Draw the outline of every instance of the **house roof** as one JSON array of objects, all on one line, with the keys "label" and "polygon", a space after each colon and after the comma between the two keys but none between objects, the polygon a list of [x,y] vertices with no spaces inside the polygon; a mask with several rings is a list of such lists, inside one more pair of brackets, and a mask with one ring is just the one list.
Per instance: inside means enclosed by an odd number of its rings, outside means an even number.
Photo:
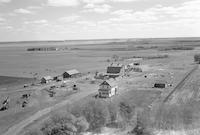
[{"label": "house roof", "polygon": [[41,79],[49,80],[54,79],[50,76],[45,76]]},{"label": "house roof", "polygon": [[106,80],[101,83],[100,86],[103,85],[108,85],[112,87],[117,86],[116,80],[115,82],[113,79],[108,79],[110,80]]},{"label": "house roof", "polygon": [[71,69],[73,70],[69,70],[65,72],[68,73],[70,75],[78,74],[81,73],[77,70],[75,69]]}]

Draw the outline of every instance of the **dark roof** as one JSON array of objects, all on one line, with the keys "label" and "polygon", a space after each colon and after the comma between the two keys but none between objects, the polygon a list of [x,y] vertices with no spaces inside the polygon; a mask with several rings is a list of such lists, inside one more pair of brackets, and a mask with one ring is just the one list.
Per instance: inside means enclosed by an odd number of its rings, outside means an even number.
[{"label": "dark roof", "polygon": [[115,74],[119,74],[120,73],[123,66],[122,64],[111,64],[111,65],[107,67],[107,73]]},{"label": "dark roof", "polygon": [[116,82],[114,80],[110,79],[109,80],[103,81],[100,85],[100,86],[103,85],[108,85],[112,87],[117,86]]}]

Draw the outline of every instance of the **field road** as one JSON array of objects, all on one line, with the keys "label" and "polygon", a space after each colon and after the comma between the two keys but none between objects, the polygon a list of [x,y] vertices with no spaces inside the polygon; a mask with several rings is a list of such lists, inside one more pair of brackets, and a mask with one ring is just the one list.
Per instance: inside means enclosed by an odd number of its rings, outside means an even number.
[{"label": "field road", "polygon": [[176,86],[168,95],[163,101],[163,103],[165,103],[171,100],[172,97],[175,92],[180,90],[185,84],[189,79],[195,72],[198,68],[199,66],[200,65],[195,65],[192,69],[192,70],[188,72],[185,76]]},{"label": "field road", "polygon": [[88,90],[86,91],[82,91],[78,93],[72,95],[67,99],[59,103],[52,106],[39,111],[33,115],[17,124],[11,127],[3,134],[1,135],[18,135],[22,130],[24,128],[35,121],[36,120],[37,120],[43,116],[49,113],[53,110],[55,110],[64,106],[71,103],[79,100],[87,96],[96,92],[97,91]]}]

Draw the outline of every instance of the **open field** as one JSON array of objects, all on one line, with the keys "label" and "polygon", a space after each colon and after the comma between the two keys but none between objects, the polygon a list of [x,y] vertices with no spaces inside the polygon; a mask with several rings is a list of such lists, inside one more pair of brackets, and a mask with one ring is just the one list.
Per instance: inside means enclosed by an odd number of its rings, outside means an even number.
[{"label": "open field", "polygon": [[[200,51],[200,40],[197,38],[183,39],[134,39],[122,40],[78,41],[70,42],[64,41],[56,42],[30,42],[8,43],[1,43],[0,52],[0,75],[5,76],[16,76],[16,78],[4,77],[0,77],[1,82],[0,85],[0,102],[8,96],[10,97],[10,107],[8,110],[0,112],[0,132],[7,135],[17,129],[17,133],[23,132],[37,126],[37,123],[41,123],[40,118],[44,118],[53,111],[61,109],[69,104],[72,105],[84,103],[94,98],[98,91],[98,87],[102,80],[94,79],[94,75],[95,71],[106,72],[106,67],[114,61],[113,59],[114,55],[120,57],[116,61],[125,65],[134,62],[138,60],[140,64],[139,66],[143,72],[129,72],[127,76],[117,78],[116,81],[119,86],[118,94],[110,99],[101,99],[106,103],[110,103],[110,102],[118,104],[122,101],[127,100],[137,108],[147,108],[155,102],[158,104],[168,95],[195,65],[193,58],[194,55]],[[62,88],[61,86],[62,82],[53,82],[44,85],[30,86],[27,88],[23,88],[23,84],[32,83],[33,79],[21,78],[26,77],[39,79],[43,76],[49,75],[53,76],[60,75],[65,71],[70,69],[77,69],[84,74],[83,76],[78,78],[68,79],[67,87]],[[199,99],[198,82],[200,74],[195,74],[199,69],[193,75],[179,91],[175,92],[171,101],[173,105],[183,100],[189,100],[195,96],[196,101]],[[29,52],[26,48],[50,46],[56,47],[67,48],[66,50],[54,51],[37,51]],[[154,84],[160,80],[165,80],[167,84],[172,84],[163,89],[154,88]],[[21,106],[24,100],[20,97],[24,94],[29,94],[31,95],[27,102],[28,102],[27,107],[23,108]],[[52,90],[56,91],[56,95],[54,97],[50,97],[47,90],[54,85],[57,87]],[[72,89],[73,84],[77,84],[80,89],[81,90],[75,93]],[[17,83],[21,87],[14,87]],[[190,93],[190,89],[194,89],[192,93]]]},{"label": "open field", "polygon": [[0,76],[0,90],[8,90],[10,88],[12,89],[15,85],[16,87],[19,86],[23,86],[25,84],[29,84],[34,82],[37,81],[32,78],[15,77],[4,76]]}]

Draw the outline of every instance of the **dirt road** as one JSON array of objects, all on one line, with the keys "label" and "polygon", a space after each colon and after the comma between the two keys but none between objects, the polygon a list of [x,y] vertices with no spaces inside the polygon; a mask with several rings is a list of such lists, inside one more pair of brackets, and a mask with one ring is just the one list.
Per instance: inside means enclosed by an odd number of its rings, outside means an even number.
[{"label": "dirt road", "polygon": [[66,105],[79,100],[87,96],[96,92],[97,91],[88,90],[87,91],[83,91],[76,94],[74,94],[67,99],[59,103],[54,105],[54,106],[49,107],[39,111],[30,117],[13,126],[8,129],[8,131],[1,135],[18,135],[22,130],[24,128],[35,121],[36,120],[37,120],[43,116],[49,113],[53,110],[55,110]]},{"label": "dirt road", "polygon": [[177,85],[169,94],[163,101],[163,103],[165,103],[171,100],[172,96],[175,92],[180,90],[185,84],[189,79],[195,72],[198,68],[199,66],[200,65],[195,65],[192,69],[192,70],[188,72],[185,76]]}]

